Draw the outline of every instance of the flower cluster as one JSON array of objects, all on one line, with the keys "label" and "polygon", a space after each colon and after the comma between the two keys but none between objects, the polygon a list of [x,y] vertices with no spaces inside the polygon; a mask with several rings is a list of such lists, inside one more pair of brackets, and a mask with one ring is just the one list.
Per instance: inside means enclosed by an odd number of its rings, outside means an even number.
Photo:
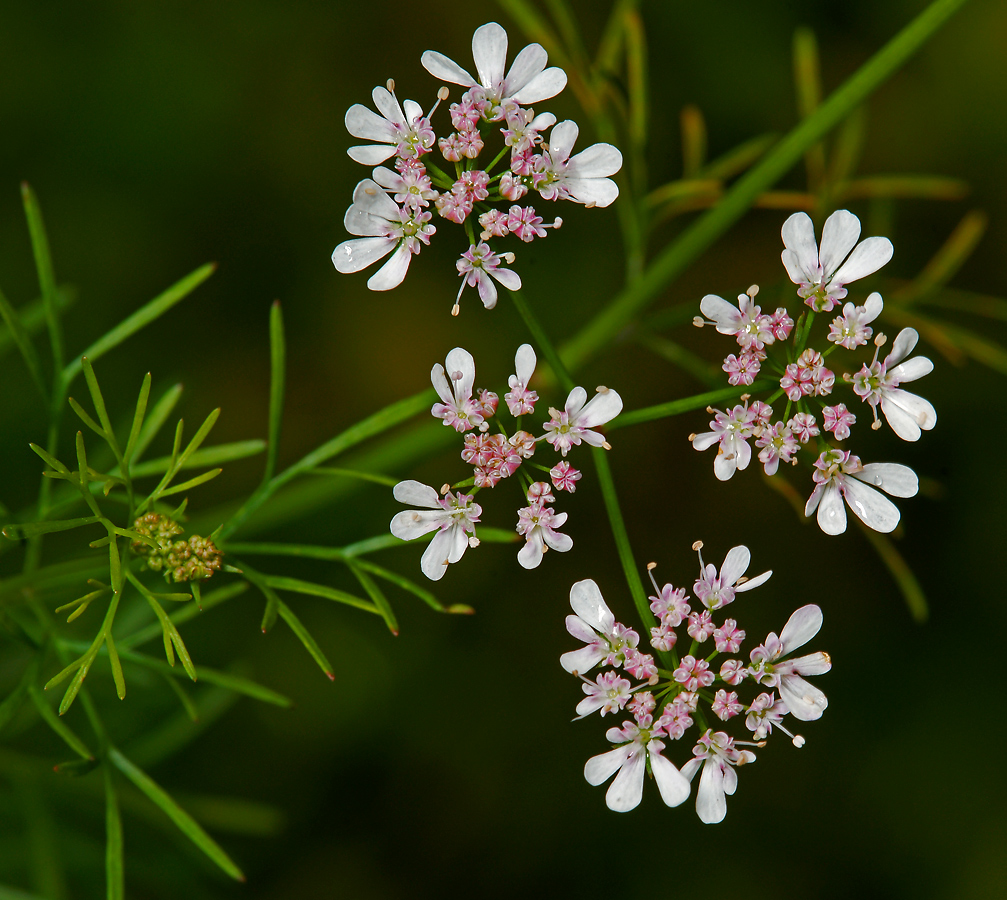
[{"label": "flower cluster", "polygon": [[[391,254],[391,258],[367,282],[372,291],[388,290],[402,283],[410,262],[436,231],[435,217],[462,225],[469,245],[455,264],[463,281],[452,311],[457,316],[462,289],[475,286],[485,308],[493,308],[497,299],[496,281],[511,291],[521,289],[520,275],[504,266],[514,263],[514,252],[498,253],[489,243],[512,235],[524,243],[547,236],[547,229],[561,226],[560,217],[547,225],[528,199],[536,196],[543,201],[569,200],[589,206],[608,206],[619,194],[610,177],[620,170],[623,158],[617,148],[602,142],[573,155],[579,127],[572,121],[557,122],[551,113],[536,114],[531,105],[556,96],[567,85],[564,70],[547,66],[547,53],[539,44],[530,44],[520,52],[505,75],[508,35],[496,22],[478,27],[471,43],[477,78],[441,53],[426,51],[420,61],[435,78],[465,88],[462,97],[448,107],[452,132],[438,137],[431,122],[436,108],[450,96],[445,86],[428,114],[412,99],[400,104],[391,81],[371,93],[376,112],[358,103],[346,112],[345,124],[351,135],[374,143],[349,148],[351,159],[376,169],[357,185],[343,224],[355,237],[338,245],[331,256],[336,269],[344,274],[360,271]],[[453,176],[429,159],[435,149],[454,172]],[[483,155],[486,143],[499,132],[501,148]],[[394,168],[379,165],[390,161]]]},{"label": "flower cluster", "polygon": [[[479,545],[475,530],[483,509],[473,499],[479,491],[517,474],[523,497],[516,530],[526,540],[517,557],[524,569],[537,568],[547,548],[563,552],[572,548],[573,539],[557,530],[566,523],[567,513],[554,511],[555,491],[574,492],[582,474],[565,459],[571,447],[581,444],[610,448],[601,432],[595,430],[622,412],[622,400],[617,392],[601,386],[590,400],[582,386],[572,389],[562,410],[549,408],[549,418],[538,437],[521,428],[521,417],[533,414],[539,395],[529,387],[537,362],[533,348],[526,343],[518,349],[504,404],[515,421],[513,428],[506,430],[500,419],[498,394],[487,390],[474,391],[475,367],[472,355],[460,347],[449,352],[444,365],[434,364],[430,379],[440,399],[431,409],[432,415],[465,436],[461,459],[473,467],[472,477],[454,486],[443,485],[440,496],[434,489],[415,481],[400,482],[394,489],[395,500],[424,508],[400,512],[392,519],[390,529],[395,536],[407,541],[437,530],[421,561],[421,570],[431,580],[441,579],[449,563],[458,562],[467,547]],[[530,462],[542,440],[552,445],[562,458],[550,468]],[[537,480],[527,469],[538,468],[549,480]],[[472,486],[472,494],[452,492]],[[491,433],[491,420],[498,430]]]},{"label": "flower cluster", "polygon": [[184,531],[173,519],[158,513],[148,513],[134,521],[133,531],[151,539],[158,545],[157,551],[143,540],[132,540],[131,546],[132,551],[143,558],[144,565],[150,570],[163,572],[165,580],[178,583],[207,579],[221,568],[223,554],[209,538],[193,535],[186,540],[173,540]]},{"label": "flower cluster", "polygon": [[[792,734],[782,722],[787,714],[800,721],[818,720],[827,706],[826,696],[804,678],[830,671],[831,661],[827,653],[818,652],[792,658],[790,654],[816,636],[823,622],[820,608],[807,604],[793,613],[778,637],[774,632],[749,652],[747,663],[739,656],[746,634],[732,617],[715,623],[713,614],[732,602],[738,594],[763,584],[773,574],[768,571],[750,580],[743,577],[750,563],[749,549],[741,545],[730,550],[720,570],[700,559],[700,575],[693,587],[696,603],[683,588],[655,585],[650,607],[660,623],[651,629],[650,644],[660,658],[640,650],[640,634],[616,621],[593,579],[574,583],[569,598],[575,614],[566,618],[567,631],[586,646],[561,655],[562,668],[582,679],[585,697],[575,709],[581,719],[597,711],[601,716],[626,711],[633,717],[605,733],[615,748],[590,759],[585,766],[585,780],[596,786],[616,775],[605,796],[608,807],[621,813],[635,808],[641,801],[645,772],[652,774],[665,805],[677,806],[688,798],[694,778],[701,771],[695,809],[703,823],[718,823],[726,816],[726,795],[736,792],[738,766],[756,761],[752,747],[761,748],[774,729],[788,735],[796,747],[804,746],[804,737]],[[690,758],[679,770],[664,754],[672,742],[680,741],[694,725],[700,733]],[[740,740],[715,727],[743,721],[749,740]],[[678,656],[678,637],[681,630],[691,639],[687,653]],[[611,667],[591,680],[584,675],[597,665]],[[736,689],[747,685],[751,698],[743,701]],[[715,668],[713,659],[723,654],[732,654]]]},{"label": "flower cluster", "polygon": [[[832,392],[841,387],[852,388],[847,401],[855,407],[857,397],[871,407],[874,429],[881,428],[878,407],[897,436],[911,442],[936,425],[936,413],[931,403],[901,387],[931,372],[934,364],[924,356],[908,358],[919,338],[915,330],[907,327],[898,334],[888,355],[879,361],[879,351],[888,341],[882,333],[873,338],[873,360],[838,377],[825,361],[838,348],[853,352],[871,343],[874,322],[884,309],[881,294],[874,292],[859,306],[848,300],[831,323],[827,339],[832,344],[821,352],[807,345],[816,314],[831,312],[848,294],[846,285],[877,270],[891,259],[893,248],[888,238],[870,237],[858,244],[861,227],[856,215],[839,209],[826,220],[819,249],[810,217],[800,212],[789,217],[783,227],[783,264],[809,309],[803,311],[796,323],[784,306],[765,314],[756,303],[757,285],[738,297],[737,306],[716,295],[703,296],[695,325],[713,324],[719,333],[734,336],[740,348],[723,361],[729,384],[773,391],[767,402],[743,394],[741,403],[725,411],[711,409],[710,431],[689,436],[695,448],[702,451],[717,445],[714,473],[722,481],[748,466],[755,449],[767,475],[776,475],[781,463],[798,465],[799,453],[812,467],[815,486],[805,507],[808,517],[817,511],[817,522],[827,534],[840,534],[847,528],[845,502],[866,525],[883,533],[893,531],[901,516],[896,506],[875,488],[897,497],[915,496],[919,482],[910,468],[896,463],[862,463],[859,457],[828,442],[826,433],[839,443],[849,438],[858,416],[845,402],[836,402]],[[768,405],[787,398],[782,416]],[[754,383],[757,377],[771,373],[771,379]]]}]

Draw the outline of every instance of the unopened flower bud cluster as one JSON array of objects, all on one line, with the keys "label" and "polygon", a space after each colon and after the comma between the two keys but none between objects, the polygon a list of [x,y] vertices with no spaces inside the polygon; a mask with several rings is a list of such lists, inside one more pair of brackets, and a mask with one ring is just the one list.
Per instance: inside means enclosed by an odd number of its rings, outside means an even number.
[{"label": "unopened flower bud cluster", "polygon": [[[700,575],[693,585],[694,600],[683,588],[655,584],[650,606],[660,623],[651,629],[649,644],[658,657],[641,649],[639,633],[616,621],[594,580],[579,581],[571,588],[570,601],[575,614],[566,618],[567,631],[586,646],[561,655],[563,669],[581,678],[585,697],[576,708],[579,718],[627,713],[631,716],[605,734],[615,748],[589,759],[584,770],[586,781],[596,786],[615,776],[605,796],[608,807],[618,812],[630,811],[641,802],[645,775],[651,775],[666,806],[676,806],[688,799],[695,776],[701,774],[696,797],[697,814],[704,823],[720,822],[726,814],[726,796],[736,791],[738,766],[756,761],[754,749],[762,748],[774,730],[788,735],[796,747],[804,746],[804,737],[792,734],[783,722],[787,714],[800,721],[818,720],[827,706],[826,696],[803,677],[826,673],[831,667],[830,657],[821,651],[790,659],[792,652],[814,638],[822,624],[822,611],[813,604],[795,610],[778,637],[774,632],[744,654],[741,649],[748,636],[733,617],[721,618],[720,611],[742,593],[767,582],[771,571],[746,580],[751,553],[741,545],[729,552],[720,570],[700,558]],[[679,768],[664,754],[692,734],[692,757]],[[591,679],[584,675],[596,666],[609,667]]]},{"label": "unopened flower bud cluster", "polygon": [[[595,429],[613,419],[623,408],[618,392],[601,386],[590,400],[582,386],[571,390],[563,410],[552,408],[540,434],[534,435],[522,428],[522,417],[533,413],[539,397],[529,386],[537,361],[533,348],[526,343],[518,349],[504,404],[514,421],[513,428],[506,428],[500,418],[499,395],[487,390],[475,390],[475,364],[470,352],[458,347],[449,352],[444,365],[434,364],[430,379],[441,400],[431,408],[432,415],[465,436],[460,458],[472,467],[472,477],[454,486],[445,485],[439,493],[432,487],[410,480],[395,485],[394,497],[401,502],[422,507],[397,513],[389,526],[393,535],[407,541],[437,530],[421,559],[421,571],[433,581],[443,577],[448,564],[459,561],[467,548],[479,545],[475,529],[483,509],[474,499],[477,493],[517,474],[523,498],[515,530],[526,539],[517,559],[526,570],[537,567],[548,549],[566,552],[574,545],[571,537],[557,530],[565,524],[568,513],[555,511],[556,491],[574,492],[582,474],[564,458],[572,447],[582,443],[608,449],[604,436]],[[542,440],[550,444],[563,457],[551,468],[530,462]],[[472,486],[472,493],[453,493],[456,489]],[[536,467],[548,480],[528,472]]]},{"label": "unopened flower bud cluster", "polygon": [[[461,98],[448,106],[451,130],[438,136],[432,124],[435,109],[450,97],[448,87],[442,87],[429,114],[412,99],[400,104],[391,81],[371,93],[377,112],[357,103],[345,114],[346,129],[354,136],[375,143],[349,148],[350,158],[373,168],[372,177],[359,181],[343,223],[354,238],[338,245],[331,256],[336,269],[344,273],[358,272],[391,254],[390,258],[367,282],[372,291],[388,290],[402,283],[413,255],[429,242],[443,219],[463,227],[468,244],[455,265],[463,281],[452,311],[456,316],[463,287],[475,287],[485,308],[493,308],[497,299],[496,281],[511,290],[521,289],[521,277],[509,267],[516,254],[496,251],[495,242],[511,235],[524,243],[547,236],[546,229],[562,225],[560,217],[548,225],[531,202],[569,200],[589,206],[608,206],[619,194],[611,178],[622,166],[621,152],[604,142],[571,156],[579,129],[573,121],[558,122],[552,113],[537,114],[530,106],[557,95],[566,86],[566,75],[561,68],[547,66],[547,52],[537,43],[523,48],[505,75],[508,35],[500,25],[490,22],[476,30],[471,44],[478,78],[439,52],[426,51],[420,62],[435,78],[465,88]],[[393,169],[379,164],[391,161]]]},{"label": "unopened flower bud cluster", "polygon": [[[894,340],[891,351],[879,362],[879,353],[888,340],[882,333],[875,336],[873,358],[855,370],[856,362],[838,375],[826,361],[835,350],[856,351],[872,342],[872,324],[883,311],[882,295],[872,292],[860,306],[848,300],[831,323],[826,346],[820,350],[808,345],[816,314],[829,313],[847,296],[847,284],[874,272],[890,260],[894,249],[886,237],[870,237],[858,244],[861,228],[858,217],[842,209],[827,218],[819,250],[811,220],[804,212],[792,215],[783,225],[783,264],[808,308],[795,320],[784,306],[766,314],[756,303],[757,285],[738,297],[737,306],[714,294],[703,296],[696,325],[714,324],[718,332],[735,337],[740,348],[723,361],[730,385],[769,384],[767,401],[743,394],[741,403],[726,411],[711,409],[710,431],[689,437],[697,451],[718,446],[713,470],[721,481],[748,467],[754,451],[768,476],[776,475],[781,463],[797,465],[799,454],[813,464],[814,488],[805,507],[808,517],[817,511],[818,524],[829,534],[841,534],[848,526],[844,501],[871,529],[892,532],[901,518],[897,507],[875,488],[897,497],[915,496],[919,482],[910,468],[897,463],[863,463],[857,455],[835,444],[847,441],[857,420],[857,399],[870,406],[874,429],[881,428],[878,406],[894,432],[905,441],[914,441],[937,423],[933,405],[900,386],[928,374],[934,366],[926,356],[908,358],[919,338],[914,328],[904,328]],[[849,391],[845,401],[833,396],[842,387]]]},{"label": "unopened flower bud cluster", "polygon": [[134,521],[133,530],[154,540],[158,545],[157,551],[144,541],[134,540],[131,544],[132,551],[143,558],[144,563],[149,570],[163,572],[166,581],[179,583],[207,579],[221,568],[223,554],[210,539],[193,534],[187,539],[174,539],[184,531],[177,523],[167,516],[157,513],[148,513]]}]

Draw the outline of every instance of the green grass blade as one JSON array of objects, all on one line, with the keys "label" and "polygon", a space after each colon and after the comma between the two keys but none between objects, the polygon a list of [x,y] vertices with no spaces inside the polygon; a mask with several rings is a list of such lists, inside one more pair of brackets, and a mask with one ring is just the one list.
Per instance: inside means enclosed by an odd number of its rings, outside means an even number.
[{"label": "green grass blade", "polygon": [[350,563],[350,567],[359,582],[374,603],[390,631],[394,636],[398,636],[399,628],[397,620],[389,602],[378,586],[362,567],[354,563]]},{"label": "green grass blade", "polygon": [[39,689],[33,684],[29,689],[29,696],[44,721],[64,742],[72,750],[85,760],[94,760],[94,755],[85,744],[53,711]]},{"label": "green grass blade", "polygon": [[353,564],[354,568],[371,573],[387,581],[416,596],[437,612],[447,612],[447,610],[429,590],[402,576],[395,572],[384,568],[364,559],[358,559]]},{"label": "green grass blade", "polygon": [[48,393],[46,389],[39,360],[33,343],[24,326],[18,313],[9,303],[2,291],[0,291],[0,314],[7,326],[11,336],[19,351],[44,401],[48,406]]},{"label": "green grass blade", "polygon": [[275,473],[279,446],[285,390],[285,373],[286,347],[281,305],[277,300],[272,306],[270,314],[270,337],[271,371],[268,436],[268,448],[264,479],[265,483],[272,479]]},{"label": "green grass blade", "polygon": [[271,589],[267,595],[267,600],[260,626],[264,634],[271,630],[275,623],[277,617],[279,604],[279,598]]},{"label": "green grass blade", "polygon": [[27,182],[21,182],[22,197],[46,315],[56,377],[63,366],[63,346],[61,326],[56,298],[57,290],[50,247],[42,215],[36,195]]},{"label": "green grass blade", "polygon": [[[219,464],[249,457],[263,452],[267,447],[267,443],[259,438],[208,447],[192,453],[179,468],[179,470]],[[137,478],[162,474],[170,467],[171,457],[162,457],[131,467],[132,478]]]},{"label": "green grass blade", "polygon": [[122,825],[117,796],[110,766],[106,763],[103,767],[106,810],[106,894],[107,900],[125,900],[124,876],[123,841]]},{"label": "green grass blade", "polygon": [[[211,275],[216,268],[216,264],[210,263],[199,268],[170,287],[124,320],[88,347],[81,356],[86,357],[93,362],[162,315],[183,299]],[[68,384],[81,370],[80,357],[67,364],[63,372],[64,383]]]},{"label": "green grass blade", "polygon": [[160,399],[144,422],[136,442],[132,458],[139,459],[170,416],[181,395],[184,387],[180,384],[175,384]]},{"label": "green grass blade", "polygon": [[315,640],[293,612],[282,600],[277,599],[277,606],[279,615],[287,624],[328,678],[334,682],[335,677],[332,666]]},{"label": "green grass blade", "polygon": [[39,535],[69,530],[98,522],[100,517],[96,516],[90,516],[65,520],[56,520],[45,522],[23,523],[14,523],[3,526],[2,534],[10,540],[21,540]]},{"label": "green grass blade", "polygon": [[243,873],[225,852],[202,828],[197,822],[174,801],[157,783],[114,748],[110,748],[108,756],[109,760],[143,793],[169,817],[179,830],[228,875],[238,881],[246,881]]},{"label": "green grass blade", "polygon": [[761,193],[786,174],[808,149],[823,137],[900,68],[968,0],[936,0],[907,25],[818,107],[815,112],[794,128],[755,166],[734,184],[719,204],[701,217],[658,255],[642,276],[632,282],[562,348],[562,357],[570,369],[577,369],[619,332],[749,209]]}]

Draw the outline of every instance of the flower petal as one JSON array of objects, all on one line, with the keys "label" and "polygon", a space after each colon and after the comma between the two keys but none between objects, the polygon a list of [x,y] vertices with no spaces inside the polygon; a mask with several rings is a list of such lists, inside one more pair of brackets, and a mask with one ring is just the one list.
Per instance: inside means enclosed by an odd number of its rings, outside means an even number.
[{"label": "flower petal", "polygon": [[583,674],[595,666],[607,654],[604,650],[596,646],[588,646],[562,654],[560,658],[560,663],[564,670],[572,674]]},{"label": "flower petal", "polygon": [[566,178],[563,183],[575,201],[591,206],[602,208],[610,205],[619,197],[619,189],[617,184],[609,178]]},{"label": "flower petal", "polygon": [[396,537],[402,540],[413,540],[439,528],[443,521],[443,515],[442,511],[429,510],[425,511],[415,510],[405,510],[395,515],[390,524],[390,531]]},{"label": "flower petal", "polygon": [[520,346],[517,351],[515,357],[515,374],[518,381],[527,387],[536,367],[537,359],[534,349],[530,344],[525,343]]},{"label": "flower petal", "polygon": [[522,283],[519,274],[512,270],[501,267],[499,267],[488,272],[492,277],[510,291],[517,291],[521,289]]},{"label": "flower petal", "polygon": [[[784,254],[783,261],[794,283],[818,281],[819,276],[819,254],[812,220],[805,212],[793,213],[785,222],[781,230],[784,246],[793,254],[788,265],[788,257]],[[792,266],[799,269],[804,276],[798,279],[793,277]]]},{"label": "flower petal", "polygon": [[859,219],[847,210],[837,210],[828,217],[823,228],[819,256],[819,261],[824,275],[831,280],[837,280],[834,274],[856,244],[861,232],[861,225]]},{"label": "flower petal", "polygon": [[808,604],[795,611],[788,620],[780,636],[782,646],[781,655],[788,654],[797,648],[802,646],[814,637],[821,629],[823,618],[821,608],[814,604]]},{"label": "flower petal", "polygon": [[751,557],[749,549],[742,544],[734,547],[729,551],[721,568],[720,576],[722,584],[733,585],[742,576],[750,565]]},{"label": "flower petal", "polygon": [[511,93],[511,98],[522,105],[531,105],[553,97],[560,93],[567,85],[567,76],[564,70],[558,67],[549,67],[532,78],[526,85],[516,92]]},{"label": "flower petal", "polygon": [[603,783],[624,765],[628,756],[632,749],[631,745],[623,745],[615,748],[605,753],[590,758],[585,765],[584,774],[589,784],[596,786]]},{"label": "flower petal", "polygon": [[937,416],[933,406],[926,400],[912,393],[899,389],[884,391],[881,402],[882,411],[893,430],[902,440],[915,441],[921,437],[921,430],[931,430],[936,424]]},{"label": "flower petal", "polygon": [[412,255],[405,241],[402,241],[390,259],[367,281],[367,287],[373,291],[383,291],[392,289],[398,286],[405,278]]},{"label": "flower petal", "polygon": [[374,181],[368,178],[362,180],[355,186],[353,196],[353,205],[357,207],[362,211],[390,221],[399,222],[399,208],[384,190]]},{"label": "flower petal", "polygon": [[548,145],[549,153],[554,163],[564,162],[568,159],[579,134],[579,128],[573,120],[565,120],[555,125],[551,130]]},{"label": "flower petal", "polygon": [[571,607],[578,616],[601,634],[608,634],[612,631],[615,621],[614,615],[606,604],[598,586],[592,579],[586,579],[575,583],[571,588],[570,597]]},{"label": "flower petal", "polygon": [[882,267],[893,257],[893,246],[889,238],[879,237],[869,237],[858,245],[849,258],[830,279],[832,283],[844,285],[873,273]]},{"label": "flower petal", "polygon": [[472,52],[480,82],[484,87],[492,89],[503,82],[508,40],[506,30],[496,22],[490,22],[476,29],[472,41]]},{"label": "flower petal", "polygon": [[709,758],[703,768],[697,793],[696,809],[700,820],[706,824],[713,824],[721,822],[726,815],[726,799],[723,781],[724,777],[721,765]]},{"label": "flower petal", "polygon": [[407,480],[397,483],[393,489],[393,497],[398,501],[406,504],[413,505],[434,509],[440,509],[439,496],[434,488],[414,480]]},{"label": "flower petal", "polygon": [[918,491],[918,479],[914,471],[905,465],[892,463],[873,463],[864,466],[861,472],[857,473],[854,477],[880,489],[893,496],[902,497],[914,497]]},{"label": "flower petal", "polygon": [[742,592],[750,590],[764,584],[772,575],[772,569],[767,571],[744,582],[736,586],[736,592]]},{"label": "flower petal", "polygon": [[475,368],[474,359],[471,354],[463,348],[457,347],[448,352],[446,359],[446,374],[452,386],[456,397],[460,399],[467,399],[471,397],[475,376]]},{"label": "flower petal", "polygon": [[[394,95],[384,87],[378,86],[372,89],[372,100],[379,113],[393,126],[402,127],[405,123],[405,117],[402,109]],[[393,140],[397,141],[398,136],[393,133]]]},{"label": "flower petal", "polygon": [[804,676],[811,676],[828,673],[832,667],[831,659],[826,653],[819,651],[792,660],[788,660],[786,664],[792,672]]},{"label": "flower petal", "polygon": [[812,721],[820,718],[828,704],[825,694],[798,675],[783,675],[780,680],[779,689],[781,698],[785,703],[791,715],[802,721]]},{"label": "flower petal", "polygon": [[877,292],[872,292],[865,301],[864,307],[866,311],[866,315],[862,321],[868,323],[876,319],[883,309],[883,301],[881,295]]},{"label": "flower petal", "polygon": [[367,237],[346,241],[337,246],[334,250],[331,258],[336,270],[344,274],[352,273],[360,271],[387,255],[395,246],[395,240],[382,237]]},{"label": "flower petal", "polygon": [[631,752],[610,786],[606,794],[606,804],[612,810],[618,812],[627,812],[637,807],[642,799],[643,785],[645,770],[646,755],[642,747],[638,745],[632,745]]},{"label": "flower petal", "polygon": [[452,551],[453,539],[452,532],[461,529],[447,528],[437,533],[426,548],[421,558],[421,570],[428,579],[435,581],[440,580],[446,572]]},{"label": "flower petal", "polygon": [[502,92],[504,97],[512,97],[545,69],[548,61],[548,54],[540,44],[533,43],[524,47],[515,58],[510,67],[505,78]]},{"label": "flower petal", "polygon": [[708,294],[703,297],[700,303],[700,308],[703,315],[716,323],[717,331],[722,334],[734,334],[739,328],[741,315],[738,307],[718,295]]},{"label": "flower petal", "polygon": [[375,166],[387,160],[396,154],[396,145],[380,144],[356,146],[347,149],[347,154],[355,161],[367,166]]},{"label": "flower petal", "polygon": [[917,344],[919,336],[917,331],[910,326],[901,330],[893,343],[892,349],[885,360],[886,367],[891,368],[896,366],[904,360]]},{"label": "flower petal", "polygon": [[621,152],[611,144],[605,143],[596,143],[578,153],[569,160],[567,172],[571,178],[587,179],[611,176],[617,173],[622,168],[623,160]]},{"label": "flower petal", "polygon": [[568,615],[565,620],[566,626],[569,633],[574,637],[589,644],[593,643],[598,639],[598,635],[593,628],[577,615]]},{"label": "flower petal", "polygon": [[524,568],[530,570],[538,567],[542,561],[543,555],[543,541],[540,535],[533,531],[528,537],[525,544],[518,553],[518,562]]},{"label": "flower petal", "polygon": [[[607,389],[597,392],[576,416],[576,424],[584,427],[591,428],[607,423],[621,413],[623,406],[622,398],[615,390]],[[571,415],[571,425],[575,417]]]},{"label": "flower petal", "polygon": [[569,535],[553,531],[544,531],[543,535],[543,539],[546,545],[557,552],[568,552],[573,547],[573,539]]},{"label": "flower petal", "polygon": [[477,84],[473,76],[448,57],[436,51],[425,51],[421,57],[421,63],[426,70],[437,79],[468,87]]},{"label": "flower petal", "polygon": [[817,520],[823,531],[828,534],[837,535],[845,532],[847,525],[847,518],[842,496],[838,488],[834,483],[826,485],[821,497],[821,501],[818,505]]},{"label": "flower petal", "polygon": [[929,358],[921,356],[917,356],[902,363],[888,371],[897,378],[899,382],[912,382],[932,372],[934,367],[932,362]]},{"label": "flower petal", "polygon": [[850,477],[846,482],[846,500],[852,510],[869,528],[884,533],[890,533],[898,524],[900,517],[900,511],[887,497],[860,481]]},{"label": "flower petal", "polygon": [[347,111],[344,118],[344,123],[348,132],[355,137],[387,144],[398,144],[398,137],[392,124],[384,117],[379,115],[361,104],[354,104]]},{"label": "flower petal", "polygon": [[678,806],[688,798],[692,787],[689,782],[670,761],[657,752],[651,752],[649,756],[650,760],[651,770],[657,784],[662,799],[667,806],[672,807]]}]

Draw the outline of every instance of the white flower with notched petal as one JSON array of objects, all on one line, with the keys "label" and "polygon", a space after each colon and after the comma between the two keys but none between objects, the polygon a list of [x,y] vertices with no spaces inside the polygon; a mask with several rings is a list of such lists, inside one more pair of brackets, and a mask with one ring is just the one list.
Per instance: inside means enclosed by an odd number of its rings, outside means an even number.
[{"label": "white flower with notched petal", "polygon": [[560,658],[561,666],[570,674],[583,674],[604,659],[617,656],[627,648],[636,647],[639,639],[636,633],[618,624],[603,597],[597,584],[591,578],[574,583],[570,592],[570,603],[576,615],[566,617],[566,626],[569,633],[586,644],[583,648],[562,654]]},{"label": "white flower with notched petal", "polygon": [[534,188],[547,200],[570,199],[591,206],[607,207],[618,197],[619,189],[609,176],[616,174],[622,167],[622,154],[616,147],[606,143],[597,143],[572,157],[570,155],[579,133],[579,128],[575,122],[568,120],[556,124],[551,131],[547,146],[537,160],[533,177]]},{"label": "white flower with notched petal", "polygon": [[831,668],[831,659],[827,653],[817,652],[789,660],[781,659],[808,642],[819,632],[823,620],[822,611],[817,605],[809,604],[797,610],[792,614],[779,637],[771,632],[765,643],[752,650],[750,656],[752,665],[748,671],[756,681],[768,687],[777,687],[788,712],[801,721],[811,721],[820,718],[829,703],[823,692],[806,681],[804,677],[827,673]]},{"label": "white flower with notched petal", "polygon": [[347,153],[356,162],[372,166],[385,161],[396,155],[404,159],[416,158],[432,149],[436,139],[428,119],[423,116],[422,109],[416,101],[406,100],[403,107],[391,91],[379,86],[373,89],[372,98],[380,116],[361,104],[355,104],[349,108],[345,116],[345,126],[351,135],[378,143],[348,148]]},{"label": "white flower with notched petal", "polygon": [[792,214],[783,225],[782,236],[786,248],[782,253],[782,260],[792,281],[800,287],[798,293],[814,311],[830,311],[836,301],[844,298],[847,293],[845,285],[875,272],[888,262],[894,253],[891,241],[884,237],[870,237],[857,244],[861,230],[860,220],[847,210],[838,210],[828,217],[823,228],[821,247],[816,244],[813,222],[805,212]]},{"label": "white flower with notched petal", "polygon": [[599,387],[595,396],[588,402],[586,389],[578,386],[571,390],[563,412],[550,407],[551,420],[545,424],[546,433],[545,439],[565,457],[570,448],[583,442],[596,447],[608,447],[603,435],[591,429],[608,422],[621,412],[624,405],[618,392],[605,387]]},{"label": "white flower with notched petal", "polygon": [[431,372],[431,382],[442,402],[433,404],[431,414],[460,433],[464,433],[482,425],[485,420],[487,411],[481,402],[472,396],[475,374],[474,360],[471,354],[462,348],[453,348],[446,357],[446,368],[438,363],[433,366]]},{"label": "white flower with notched petal", "polygon": [[921,430],[931,430],[936,424],[937,416],[933,406],[926,400],[900,387],[902,383],[914,381],[933,371],[933,364],[929,358],[921,356],[905,359],[918,342],[918,334],[914,328],[904,328],[896,338],[892,350],[882,363],[877,362],[877,350],[871,366],[864,365],[853,379],[854,390],[863,400],[871,405],[877,424],[877,408],[879,404],[889,424],[899,437],[907,441],[917,441],[921,436]]},{"label": "white flower with notched petal", "polygon": [[436,230],[430,223],[431,213],[416,209],[400,208],[376,182],[365,178],[355,187],[352,204],[344,217],[344,227],[352,234],[362,236],[342,243],[333,250],[332,262],[339,273],[352,273],[361,271],[394,251],[392,257],[367,282],[368,288],[375,291],[389,290],[399,285],[405,277],[412,255],[419,253],[421,244],[428,244],[430,237]]},{"label": "white flower with notched petal", "polygon": [[451,59],[436,51],[425,51],[420,61],[428,72],[436,78],[471,89],[478,89],[493,105],[492,118],[501,118],[505,113],[500,108],[508,101],[528,105],[553,97],[562,91],[568,81],[565,72],[557,67],[546,68],[548,57],[546,51],[536,42],[522,49],[505,75],[508,38],[505,29],[494,21],[479,27],[474,33],[472,41],[472,53],[478,75],[478,80]]},{"label": "white flower with notched petal", "polygon": [[755,754],[748,750],[737,750],[734,739],[723,732],[706,731],[694,748],[694,758],[682,766],[681,775],[691,783],[701,766],[703,770],[696,798],[696,809],[700,820],[706,824],[720,823],[726,815],[726,795],[735,793],[737,785],[737,775],[735,767],[755,761]]},{"label": "white flower with notched petal", "polygon": [[876,463],[863,465],[859,458],[846,451],[831,449],[822,453],[815,465],[814,479],[816,486],[806,505],[805,516],[811,516],[817,508],[817,521],[824,532],[834,535],[844,533],[848,522],[843,500],[867,526],[879,532],[888,533],[895,529],[900,519],[899,509],[874,488],[879,488],[892,496],[911,497],[918,492],[918,478],[908,466],[892,463]]},{"label": "white flower with notched petal", "polygon": [[430,542],[421,558],[421,570],[430,580],[438,580],[443,577],[448,565],[460,561],[467,547],[478,545],[474,526],[482,512],[480,505],[472,502],[472,496],[461,494],[455,496],[449,491],[442,497],[431,487],[413,480],[402,481],[394,487],[393,496],[400,502],[425,507],[421,510],[406,510],[394,515],[390,525],[391,534],[403,540],[412,540],[435,530],[439,531]]},{"label": "white flower with notched petal", "polygon": [[661,755],[665,743],[651,736],[651,729],[643,728],[627,721],[622,728],[612,728],[605,734],[608,741],[622,745],[612,750],[589,759],[584,770],[586,780],[593,785],[600,785],[618,771],[606,794],[606,805],[615,812],[627,812],[638,806],[642,798],[644,778],[648,762],[664,803],[671,808],[686,800],[690,792],[689,782],[675,766]]},{"label": "white flower with notched petal", "polygon": [[698,542],[694,547],[699,554],[701,576],[694,584],[694,593],[708,610],[716,610],[734,601],[737,593],[750,590],[763,584],[772,576],[772,569],[750,579],[742,578],[750,565],[751,555],[747,547],[743,545],[736,546],[729,551],[721,568],[719,576],[716,567],[712,564],[704,565],[701,553],[702,542]]}]

